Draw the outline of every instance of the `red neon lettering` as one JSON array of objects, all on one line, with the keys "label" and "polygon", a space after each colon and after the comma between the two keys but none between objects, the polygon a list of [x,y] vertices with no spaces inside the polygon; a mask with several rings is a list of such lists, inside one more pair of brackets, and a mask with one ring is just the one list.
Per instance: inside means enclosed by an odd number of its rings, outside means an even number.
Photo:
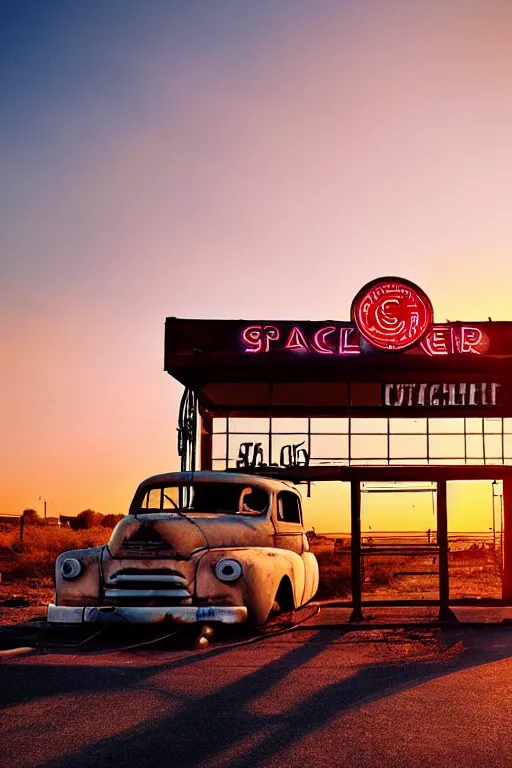
[{"label": "red neon lettering", "polygon": [[473,327],[461,326],[460,345],[460,353],[484,354],[487,350],[489,346],[489,339],[479,328]]},{"label": "red neon lettering", "polygon": [[302,332],[298,327],[294,327],[290,333],[289,337],[285,346],[285,349],[289,349],[302,350],[309,351],[309,348]]},{"label": "red neon lettering", "polygon": [[[356,329],[352,328],[346,328],[341,330],[340,336],[340,340],[339,353],[342,354],[353,355],[357,355],[361,354],[361,351],[358,339],[356,333]],[[356,340],[355,343],[351,343],[350,340],[356,334]]]},{"label": "red neon lettering", "polygon": [[452,350],[452,330],[449,326],[439,325],[433,325],[421,344],[422,349],[430,356],[437,356],[448,355]]},{"label": "red neon lettering", "polygon": [[243,339],[249,346],[244,351],[248,353],[255,353],[268,352],[270,347],[270,343],[279,339],[279,330],[274,326],[269,325],[267,326],[256,325],[245,328],[243,332]]},{"label": "red neon lettering", "polygon": [[333,326],[327,326],[322,328],[315,333],[311,342],[312,349],[321,354],[334,354],[334,350],[326,346],[326,337],[337,329]]}]

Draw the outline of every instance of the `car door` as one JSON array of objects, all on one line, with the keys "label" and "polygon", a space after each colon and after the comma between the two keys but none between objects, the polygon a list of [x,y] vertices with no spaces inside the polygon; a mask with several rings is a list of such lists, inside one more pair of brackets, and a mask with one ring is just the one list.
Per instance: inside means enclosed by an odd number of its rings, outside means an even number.
[{"label": "car door", "polygon": [[302,554],[304,550],[304,532],[302,520],[302,513],[300,497],[291,491],[281,491],[277,494],[276,505],[275,526],[276,530],[275,539],[275,546],[284,549],[293,551],[298,554]]}]

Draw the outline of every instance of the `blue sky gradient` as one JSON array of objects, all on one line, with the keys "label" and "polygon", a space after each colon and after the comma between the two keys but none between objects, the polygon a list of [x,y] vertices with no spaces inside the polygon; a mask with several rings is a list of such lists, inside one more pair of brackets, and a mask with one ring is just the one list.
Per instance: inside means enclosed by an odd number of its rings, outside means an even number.
[{"label": "blue sky gradient", "polygon": [[0,9],[0,351],[4,362],[1,395],[3,493],[0,511],[14,514],[46,495],[55,514],[78,512],[89,505],[105,513],[123,511],[135,484],[145,475],[176,466],[175,427],[180,387],[163,373],[163,328],[167,315],[195,317],[348,318],[351,300],[363,284],[381,274],[397,274],[419,283],[431,298],[437,319],[510,319],[512,164],[509,139],[512,134],[512,5],[504,0],[404,3],[391,0],[348,2],[289,0],[234,2],[34,2],[1,0]]}]

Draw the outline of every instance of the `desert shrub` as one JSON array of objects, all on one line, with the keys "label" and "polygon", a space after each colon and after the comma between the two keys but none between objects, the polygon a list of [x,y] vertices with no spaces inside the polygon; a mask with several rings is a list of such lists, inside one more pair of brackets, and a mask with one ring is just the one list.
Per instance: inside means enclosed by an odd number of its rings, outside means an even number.
[{"label": "desert shrub", "polygon": [[125,516],[121,514],[114,515],[116,514],[108,514],[103,517],[101,522],[101,526],[106,528],[113,529],[117,523]]},{"label": "desert shrub", "polygon": [[351,591],[351,567],[350,552],[335,553],[335,539],[328,537],[317,535],[310,541],[310,550],[316,556],[319,566],[319,588],[316,597],[323,599],[349,596]]},{"label": "desert shrub", "polygon": [[100,526],[102,523],[103,515],[91,509],[86,509],[78,514],[76,518],[76,529],[88,529]]},{"label": "desert shrub", "polygon": [[319,586],[317,596],[319,599],[323,599],[339,597],[345,597],[351,593],[351,574],[350,561],[342,564],[334,564],[321,566],[319,570],[320,572]]},{"label": "desert shrub", "polygon": [[335,540],[331,538],[318,535],[316,535],[315,538],[309,541],[310,550],[316,557],[318,561],[326,561],[333,556],[334,552]]},{"label": "desert shrub", "polygon": [[366,577],[368,582],[373,585],[380,586],[389,585],[393,580],[393,572],[390,567],[385,567],[381,564],[370,564],[366,571]]},{"label": "desert shrub", "polygon": [[31,508],[26,508],[22,514],[25,524],[38,524],[41,520],[39,514],[36,510]]}]

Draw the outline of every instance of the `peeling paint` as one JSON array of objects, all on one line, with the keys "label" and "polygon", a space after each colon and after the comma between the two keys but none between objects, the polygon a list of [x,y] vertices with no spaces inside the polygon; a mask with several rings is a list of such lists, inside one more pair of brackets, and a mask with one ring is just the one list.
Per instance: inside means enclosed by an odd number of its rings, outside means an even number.
[{"label": "peeling paint", "polygon": [[[272,501],[267,512],[253,517],[235,514],[195,514],[191,511],[129,515],[118,523],[107,546],[62,553],[56,561],[56,603],[49,606],[48,620],[61,623],[100,622],[104,621],[138,623],[165,621],[193,623],[216,621],[231,623],[248,619],[256,624],[264,623],[272,609],[283,580],[289,583],[294,607],[298,607],[313,597],[318,586],[318,563],[310,552],[302,523],[284,522],[278,518],[277,496],[280,491],[291,491],[289,484],[258,477],[258,486],[267,490]],[[221,482],[239,483],[243,487],[247,487],[248,477],[222,473],[194,473],[194,481]],[[61,564],[66,557],[75,557],[83,566],[78,579],[66,581],[61,572]],[[222,568],[216,572],[215,566],[222,559],[236,560],[240,564],[241,574],[231,572],[231,579],[222,580]],[[163,476],[177,481],[186,475],[175,474]],[[155,479],[150,479],[139,486],[138,493]]]}]

